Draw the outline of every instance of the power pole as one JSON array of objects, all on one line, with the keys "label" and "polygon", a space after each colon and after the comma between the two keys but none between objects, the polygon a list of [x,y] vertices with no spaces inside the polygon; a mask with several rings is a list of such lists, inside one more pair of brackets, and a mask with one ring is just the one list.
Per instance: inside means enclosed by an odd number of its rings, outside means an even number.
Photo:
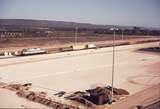
[{"label": "power pole", "polygon": [[113,41],[113,50],[112,63],[112,82],[111,87],[112,85],[111,98],[111,103],[113,100],[113,94],[114,80],[114,74],[115,60],[115,27],[114,29],[113,32],[114,30]]},{"label": "power pole", "polygon": [[122,33],[122,41],[124,38],[123,29],[122,31],[121,29]]},{"label": "power pole", "polygon": [[75,45],[77,45],[77,39],[78,31],[78,27],[76,27],[75,30]]},{"label": "power pole", "polygon": [[112,86],[111,93],[111,98],[110,102],[112,103],[113,99],[113,94],[114,80],[114,76],[115,70],[114,72],[115,68],[115,40],[116,36],[115,33],[117,29],[118,31],[118,28],[114,28],[116,27],[110,29],[113,30],[113,46],[112,44],[113,48],[112,53],[113,51],[112,60],[112,79],[111,88]]},{"label": "power pole", "polygon": [[148,38],[151,38],[149,34],[149,30],[147,30],[147,34]]}]

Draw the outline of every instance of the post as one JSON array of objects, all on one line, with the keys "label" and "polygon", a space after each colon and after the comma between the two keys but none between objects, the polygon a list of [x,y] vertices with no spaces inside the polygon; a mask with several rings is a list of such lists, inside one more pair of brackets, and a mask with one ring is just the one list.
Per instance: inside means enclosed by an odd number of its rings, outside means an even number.
[{"label": "post", "polygon": [[56,34],[55,32],[55,38],[54,36],[55,43],[55,45],[57,41]]},{"label": "post", "polygon": [[78,30],[78,27],[76,27],[75,30],[75,45],[77,45],[77,38],[78,32],[77,34]]},{"label": "post", "polygon": [[115,27],[114,29],[113,32],[114,30],[113,39],[113,51],[112,64],[112,80],[111,87],[112,85],[111,96],[111,103],[113,100],[113,94],[114,80],[114,74],[115,60]]},{"label": "post", "polygon": [[115,33],[117,29],[118,31],[118,28],[114,28],[116,27],[109,29],[113,31],[113,46],[112,44],[113,48],[112,63],[112,75],[111,88],[111,94],[110,103],[114,102],[113,101],[113,95],[114,81],[114,76],[115,70],[114,72],[115,68],[115,47],[116,33]]},{"label": "post", "polygon": [[122,32],[122,41],[124,39],[123,30],[121,30]]},{"label": "post", "polygon": [[151,38],[149,34],[149,30],[147,30],[147,34],[148,38]]}]

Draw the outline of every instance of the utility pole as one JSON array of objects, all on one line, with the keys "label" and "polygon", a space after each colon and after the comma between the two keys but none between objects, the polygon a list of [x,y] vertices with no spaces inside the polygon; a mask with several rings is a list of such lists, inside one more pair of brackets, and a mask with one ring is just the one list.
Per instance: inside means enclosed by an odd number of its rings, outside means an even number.
[{"label": "utility pole", "polygon": [[112,103],[113,99],[113,94],[114,80],[114,76],[115,70],[114,72],[115,68],[115,39],[116,35],[115,34],[116,30],[118,30],[118,28],[114,28],[116,27],[110,29],[113,30],[113,46],[112,44],[113,48],[112,52],[113,50],[112,61],[112,77],[111,88],[112,86],[111,93],[111,98],[110,102]]},{"label": "utility pole", "polygon": [[122,33],[122,41],[124,38],[123,29],[122,31],[121,29]]},{"label": "utility pole", "polygon": [[78,31],[78,27],[76,27],[75,30],[75,45],[77,45],[77,39]]},{"label": "utility pole", "polygon": [[148,38],[151,38],[149,34],[149,30],[147,30],[147,34]]},{"label": "utility pole", "polygon": [[56,33],[53,35],[55,35],[54,39],[55,41],[55,45],[57,42],[56,34],[57,36],[56,31],[53,32]]},{"label": "utility pole", "polygon": [[115,60],[115,27],[114,29],[113,32],[114,30],[113,41],[113,51],[112,64],[112,84],[110,85],[112,85],[111,98],[111,103],[113,100],[113,94],[114,80],[114,74]]}]

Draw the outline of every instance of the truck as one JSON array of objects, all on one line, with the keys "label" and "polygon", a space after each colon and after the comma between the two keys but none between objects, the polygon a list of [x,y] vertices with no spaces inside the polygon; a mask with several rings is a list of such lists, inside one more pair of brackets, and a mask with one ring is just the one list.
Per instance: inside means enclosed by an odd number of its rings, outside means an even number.
[{"label": "truck", "polygon": [[22,51],[22,55],[30,55],[41,54],[45,54],[46,53],[45,49],[37,48],[32,48],[28,49],[23,49]]},{"label": "truck", "polygon": [[69,51],[73,51],[73,47],[71,46],[66,46],[68,47],[63,47],[59,48],[59,51],[62,52]]},{"label": "truck", "polygon": [[84,45],[74,45],[72,46],[73,50],[81,50],[86,48],[86,46]]},{"label": "truck", "polygon": [[23,49],[20,51],[15,51],[14,55],[15,53],[15,56],[21,56],[32,55],[41,54],[45,54],[46,52],[46,50],[45,49],[37,48],[31,48],[27,49]]},{"label": "truck", "polygon": [[86,47],[88,49],[92,49],[96,48],[96,45],[94,44],[87,44]]}]

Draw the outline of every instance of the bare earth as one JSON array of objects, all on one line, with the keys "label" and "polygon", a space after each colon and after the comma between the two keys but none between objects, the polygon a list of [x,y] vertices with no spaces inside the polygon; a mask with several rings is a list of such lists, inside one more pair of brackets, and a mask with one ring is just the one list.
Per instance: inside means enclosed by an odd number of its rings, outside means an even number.
[{"label": "bare earth", "polygon": [[[7,82],[18,82],[22,83],[29,82],[33,83],[33,87],[34,87],[40,90],[44,90],[50,93],[54,93],[56,89],[56,91],[65,91],[70,92],[79,90],[83,90],[94,87],[98,85],[111,85],[111,75],[112,51],[112,47],[107,47],[109,48],[104,48],[92,50],[87,50],[68,52],[61,53],[32,56],[23,57],[6,59],[1,59],[0,64],[0,81]],[[114,86],[119,88],[123,88],[129,91],[132,95],[149,87],[160,83],[160,69],[158,65],[160,61],[160,55],[157,55],[144,52],[136,52],[137,49],[145,47],[156,46],[159,44],[155,42],[153,43],[140,44],[123,46],[116,47],[116,57],[115,62],[116,60],[115,71],[115,79]],[[30,107],[41,107],[40,105],[28,103],[30,101],[21,100],[13,94],[8,94],[12,92],[0,90],[0,101],[4,101],[0,103],[0,107],[19,107],[24,104]],[[8,103],[8,98],[12,101],[9,105]],[[8,97],[5,98],[6,92]]]},{"label": "bare earth", "polygon": [[141,91],[137,93],[132,95],[132,96],[127,97],[127,98],[115,103],[105,109],[137,109],[136,106],[141,106],[146,107],[150,105],[150,106],[154,104],[152,103],[157,103],[157,105],[152,107],[153,108],[148,108],[151,109],[159,109],[160,103],[160,84],[152,86],[151,87]]}]

